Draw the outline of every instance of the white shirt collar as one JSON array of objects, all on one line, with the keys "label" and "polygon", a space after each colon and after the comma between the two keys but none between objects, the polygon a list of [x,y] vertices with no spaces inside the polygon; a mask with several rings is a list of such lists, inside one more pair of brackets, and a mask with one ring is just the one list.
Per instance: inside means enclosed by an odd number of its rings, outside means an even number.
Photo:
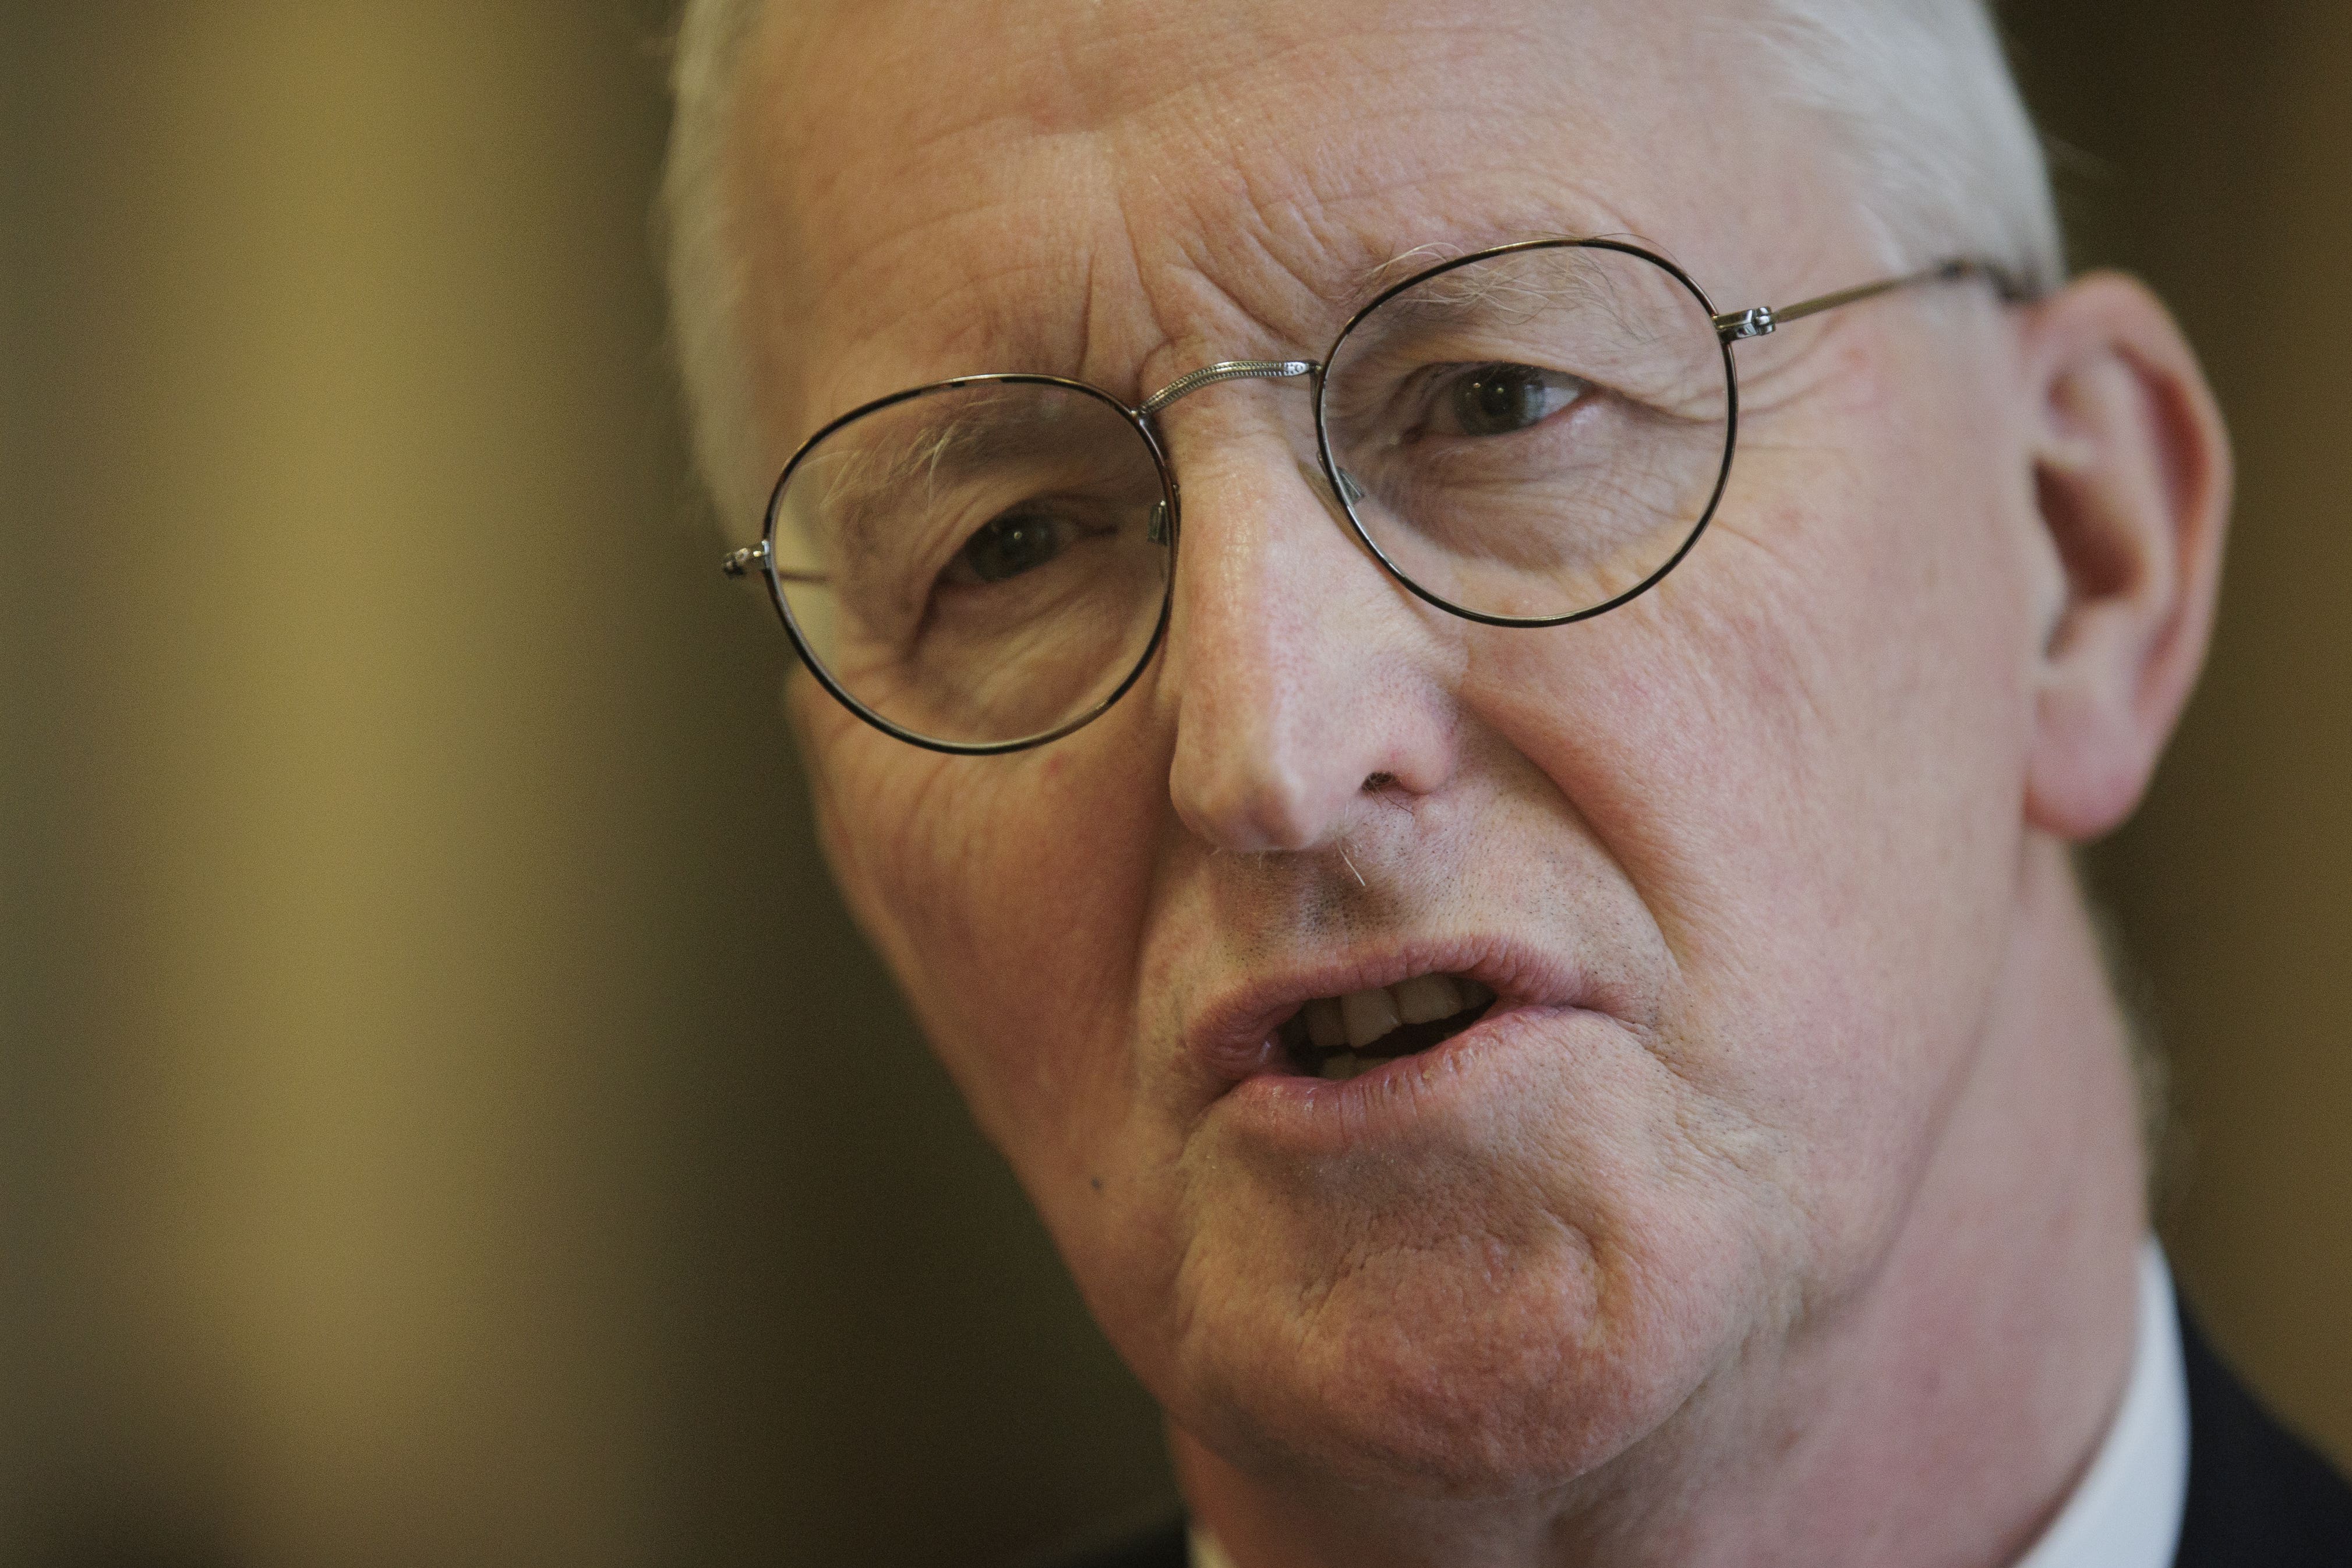
[{"label": "white shirt collar", "polygon": [[2151,1237],[2141,1249],[2137,1342],[2130,1376],[2116,1417],[2091,1466],[2058,1516],[2015,1568],[2169,1568],[2175,1560],[2187,1493],[2189,1433],[2185,1366],[2171,1280],[2160,1247]]},{"label": "white shirt collar", "polygon": [[[2182,1347],[2169,1273],[2158,1244],[2152,1237],[2144,1244],[2139,1261],[2138,1319],[2133,1363],[2121,1404],[2095,1458],[2059,1514],[2015,1568],[2169,1568],[2175,1558],[2188,1486],[2189,1415]],[[1213,1537],[1196,1526],[1190,1534],[1192,1568],[1235,1568]]]}]

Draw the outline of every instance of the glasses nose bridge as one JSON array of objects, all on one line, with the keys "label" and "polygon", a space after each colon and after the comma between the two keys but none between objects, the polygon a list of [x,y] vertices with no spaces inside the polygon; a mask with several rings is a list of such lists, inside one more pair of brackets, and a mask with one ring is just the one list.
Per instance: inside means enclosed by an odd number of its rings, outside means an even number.
[{"label": "glasses nose bridge", "polygon": [[1154,416],[1178,401],[1204,387],[1221,382],[1238,379],[1277,379],[1318,375],[1323,367],[1319,363],[1301,360],[1234,360],[1216,363],[1184,374],[1143,400],[1133,411],[1139,418]]},{"label": "glasses nose bridge", "polygon": [[[1285,379],[1304,376],[1319,377],[1325,366],[1319,362],[1301,360],[1237,360],[1218,362],[1185,374],[1145,399],[1131,411],[1138,419],[1150,419],[1180,400],[1205,387],[1224,381],[1243,379]],[[1149,533],[1153,543],[1167,544],[1171,537],[1169,503],[1164,500],[1155,505]],[[1361,494],[1343,473],[1341,482],[1351,502]]]},{"label": "glasses nose bridge", "polygon": [[[1244,379],[1284,379],[1306,376],[1319,379],[1327,366],[1321,362],[1300,360],[1234,360],[1214,363],[1184,374],[1146,398],[1131,411],[1139,419],[1149,419],[1196,391],[1223,381]],[[1333,469],[1343,509],[1349,508],[1363,498],[1363,491],[1345,468]],[[1153,542],[1164,544],[1171,540],[1168,502],[1156,504],[1149,532]],[[1319,431],[1320,410],[1318,403],[1316,414]]]}]

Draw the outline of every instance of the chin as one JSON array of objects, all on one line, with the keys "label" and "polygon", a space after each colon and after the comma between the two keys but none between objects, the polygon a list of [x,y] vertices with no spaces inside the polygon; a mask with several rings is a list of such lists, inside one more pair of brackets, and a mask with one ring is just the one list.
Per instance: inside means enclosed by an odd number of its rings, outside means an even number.
[{"label": "chin", "polygon": [[1161,1404],[1195,1436],[1241,1468],[1438,1501],[1521,1498],[1568,1485],[1610,1463],[1673,1416],[1739,1339],[1721,1304],[1738,1296],[1712,1270],[1685,1267],[1668,1289],[1655,1284],[1677,1271],[1557,1225],[1537,1238],[1458,1233],[1367,1249],[1333,1275],[1282,1279],[1267,1268],[1196,1296]]}]

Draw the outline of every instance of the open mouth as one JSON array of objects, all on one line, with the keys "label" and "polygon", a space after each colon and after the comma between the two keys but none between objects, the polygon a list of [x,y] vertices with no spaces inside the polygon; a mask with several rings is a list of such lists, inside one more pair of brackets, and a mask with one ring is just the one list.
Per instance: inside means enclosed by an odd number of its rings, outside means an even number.
[{"label": "open mouth", "polygon": [[1276,1031],[1293,1073],[1332,1080],[1348,1080],[1389,1060],[1426,1050],[1475,1025],[1495,1002],[1496,993],[1474,979],[1448,974],[1423,974],[1385,986],[1309,1000]]}]

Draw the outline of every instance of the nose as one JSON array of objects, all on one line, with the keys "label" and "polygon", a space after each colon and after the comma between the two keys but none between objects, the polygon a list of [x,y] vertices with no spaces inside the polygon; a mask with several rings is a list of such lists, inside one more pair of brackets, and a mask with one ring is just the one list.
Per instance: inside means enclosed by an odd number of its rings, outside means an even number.
[{"label": "nose", "polygon": [[1452,686],[1461,639],[1451,617],[1424,608],[1387,574],[1348,527],[1319,472],[1303,462],[1279,429],[1240,431],[1202,437],[1202,460],[1186,468],[1173,616],[1157,691],[1175,727],[1169,790],[1181,820],[1203,842],[1233,851],[1308,850],[1330,843],[1364,808],[1368,793],[1428,794],[1443,786],[1453,772]]}]

